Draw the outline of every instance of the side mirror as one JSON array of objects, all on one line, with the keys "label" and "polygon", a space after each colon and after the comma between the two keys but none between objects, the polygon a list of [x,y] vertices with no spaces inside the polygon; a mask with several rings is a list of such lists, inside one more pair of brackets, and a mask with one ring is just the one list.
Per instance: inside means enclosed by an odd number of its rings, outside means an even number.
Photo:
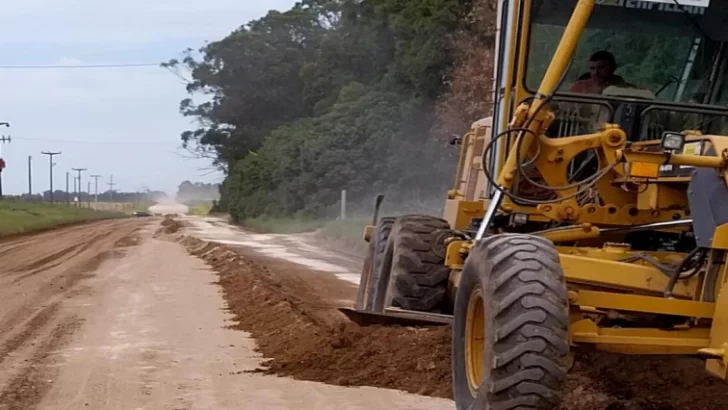
[{"label": "side mirror", "polygon": [[451,145],[461,145],[462,143],[462,137],[454,134],[453,133],[452,138],[449,143]]}]

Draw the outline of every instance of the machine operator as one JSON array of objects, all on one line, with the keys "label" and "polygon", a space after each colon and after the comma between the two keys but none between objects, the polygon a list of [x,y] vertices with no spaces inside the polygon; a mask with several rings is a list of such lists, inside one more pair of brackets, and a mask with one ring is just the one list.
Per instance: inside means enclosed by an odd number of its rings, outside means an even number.
[{"label": "machine operator", "polygon": [[617,64],[614,55],[607,51],[599,51],[591,55],[589,62],[589,73],[581,76],[578,81],[569,88],[570,92],[578,93],[601,94],[604,89],[611,86],[635,87],[626,82],[621,76],[614,74],[617,68]]}]

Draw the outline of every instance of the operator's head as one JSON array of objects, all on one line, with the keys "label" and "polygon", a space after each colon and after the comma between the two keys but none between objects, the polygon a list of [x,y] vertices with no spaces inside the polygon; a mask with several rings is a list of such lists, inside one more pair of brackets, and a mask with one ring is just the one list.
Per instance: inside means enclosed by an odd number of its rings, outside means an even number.
[{"label": "operator's head", "polygon": [[591,78],[599,82],[607,81],[614,73],[617,67],[615,58],[609,51],[598,51],[591,56],[589,62],[589,69]]}]

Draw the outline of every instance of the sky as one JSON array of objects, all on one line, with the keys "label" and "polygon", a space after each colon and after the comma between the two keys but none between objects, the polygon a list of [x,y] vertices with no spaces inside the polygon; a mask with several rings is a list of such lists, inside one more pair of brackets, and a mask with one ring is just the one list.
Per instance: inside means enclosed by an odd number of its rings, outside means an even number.
[{"label": "sky", "polygon": [[49,187],[49,158],[40,151],[62,152],[54,160],[54,189],[65,189],[66,173],[73,168],[88,168],[82,174],[84,191],[92,174],[103,175],[99,180],[99,192],[104,190],[112,175],[116,190],[129,192],[147,188],[174,194],[181,181],[221,182],[222,174],[212,171],[210,161],[191,159],[181,148],[180,132],[195,128],[192,120],[179,115],[179,102],[188,96],[180,79],[159,66],[122,68],[30,68],[26,67],[76,65],[158,63],[181,57],[185,48],[198,49],[208,41],[218,40],[240,26],[267,13],[270,9],[287,10],[294,4],[294,0],[130,0],[116,2],[92,0],[25,0],[4,2],[0,18],[0,122],[9,122],[11,127],[0,127],[0,136],[10,136],[10,143],[0,143],[0,155],[8,165],[1,174],[4,194],[28,193],[28,157],[31,156],[32,191],[36,193]]}]

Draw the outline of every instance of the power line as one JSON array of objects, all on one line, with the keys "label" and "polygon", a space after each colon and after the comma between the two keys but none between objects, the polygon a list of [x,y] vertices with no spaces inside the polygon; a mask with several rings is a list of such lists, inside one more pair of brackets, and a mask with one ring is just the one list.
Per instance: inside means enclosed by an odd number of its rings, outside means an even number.
[{"label": "power line", "polygon": [[122,68],[145,67],[160,67],[160,63],[118,63],[116,64],[87,64],[65,65],[0,65],[0,69],[84,69],[88,68],[92,69],[105,68]]},{"label": "power line", "polygon": [[13,137],[18,140],[33,141],[43,142],[64,143],[80,144],[103,145],[163,145],[168,146],[168,143],[156,142],[128,141],[101,141],[79,140],[69,140],[49,139],[37,138],[17,137]]}]

